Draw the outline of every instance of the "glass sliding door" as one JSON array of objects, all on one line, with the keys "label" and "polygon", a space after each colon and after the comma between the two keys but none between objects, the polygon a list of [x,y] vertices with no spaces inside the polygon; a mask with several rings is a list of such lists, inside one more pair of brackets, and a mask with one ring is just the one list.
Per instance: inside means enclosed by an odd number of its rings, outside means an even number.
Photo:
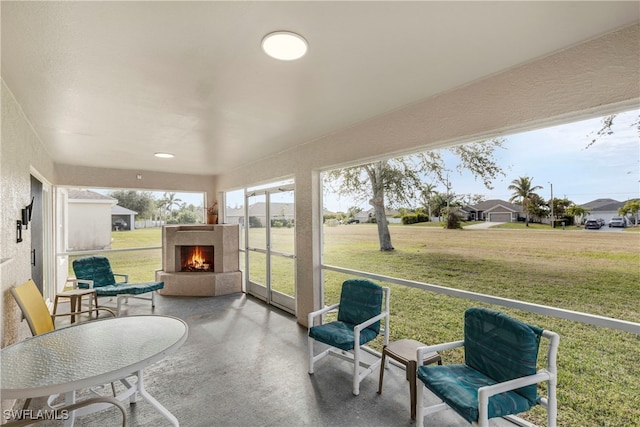
[{"label": "glass sliding door", "polygon": [[287,184],[273,187],[254,190],[247,194],[246,203],[247,231],[246,236],[247,246],[246,257],[247,289],[249,293],[264,300],[268,303],[292,313],[295,311],[295,248],[294,244],[295,232],[295,205],[293,184]]}]

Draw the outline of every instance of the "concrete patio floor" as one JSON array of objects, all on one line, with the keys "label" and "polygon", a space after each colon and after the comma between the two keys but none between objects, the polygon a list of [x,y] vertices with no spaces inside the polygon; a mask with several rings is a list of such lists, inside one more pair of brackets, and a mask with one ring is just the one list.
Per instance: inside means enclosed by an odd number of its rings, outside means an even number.
[{"label": "concrete patio floor", "polygon": [[[189,326],[189,338],[178,351],[145,370],[145,385],[148,392],[177,417],[183,427],[269,426],[278,427],[317,426],[411,426],[416,424],[410,419],[409,387],[403,370],[391,364],[385,374],[383,394],[377,395],[379,370],[373,373],[362,382],[360,396],[353,396],[351,392],[351,365],[334,357],[328,357],[317,363],[314,376],[307,373],[307,330],[298,324],[292,316],[243,293],[218,297],[158,297],[154,314],[171,315],[185,320]],[[169,422],[145,401],[139,399],[136,405],[126,404],[130,426],[170,426]],[[121,424],[121,414],[113,408],[76,419],[76,426],[116,426]],[[453,411],[443,411],[427,418],[425,425],[442,427],[469,425]],[[121,315],[152,314],[149,301],[131,299]],[[514,426],[509,421],[492,419],[492,426]],[[36,409],[44,403],[44,399],[35,399],[30,408]]]}]

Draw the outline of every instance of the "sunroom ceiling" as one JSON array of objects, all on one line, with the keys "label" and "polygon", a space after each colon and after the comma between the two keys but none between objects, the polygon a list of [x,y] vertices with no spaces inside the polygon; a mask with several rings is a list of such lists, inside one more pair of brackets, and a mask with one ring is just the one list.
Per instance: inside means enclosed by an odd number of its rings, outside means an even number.
[{"label": "sunroom ceiling", "polygon": [[[75,165],[213,175],[234,169],[371,118],[631,24],[638,21],[638,2],[363,2],[268,2],[21,2],[1,2],[2,77],[55,162]],[[266,34],[279,30],[295,31],[309,42],[309,53],[299,61],[281,62],[262,53],[259,43]],[[170,160],[154,158],[154,152],[172,152],[176,157]]]}]

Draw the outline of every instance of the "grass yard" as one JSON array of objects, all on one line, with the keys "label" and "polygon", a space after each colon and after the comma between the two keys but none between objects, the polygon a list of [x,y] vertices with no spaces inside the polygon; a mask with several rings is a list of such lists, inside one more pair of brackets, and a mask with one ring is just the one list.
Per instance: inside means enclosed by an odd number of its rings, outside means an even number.
[{"label": "grass yard", "polygon": [[[109,259],[114,273],[129,274],[129,282],[138,282],[155,281],[155,271],[162,269],[161,249],[150,249],[146,250],[127,252],[114,252],[106,254]],[[148,228],[144,229],[137,229],[133,231],[116,231],[112,232],[112,249],[122,249],[146,247],[160,247],[162,243],[161,236],[161,228]],[[75,277],[72,268],[72,261],[85,255],[69,257],[69,277]]]},{"label": "grass yard", "polygon": [[[412,280],[632,321],[640,323],[640,238],[637,232],[608,233],[569,229],[534,228],[474,230],[445,230],[440,227],[393,225],[390,231],[396,251],[380,253],[375,224],[324,227],[325,244],[324,263]],[[559,369],[559,426],[640,426],[640,335],[611,330],[500,307],[494,307],[517,318],[557,332],[561,337],[558,365]],[[484,304],[391,284],[391,339],[413,338],[430,344],[461,339],[463,313],[467,307]],[[160,268],[160,249],[109,254],[115,272],[129,273],[132,281],[152,280],[154,271]],[[160,246],[160,229],[143,229],[130,232],[113,232],[113,248]],[[327,305],[338,300],[341,282],[348,277],[328,270],[325,274],[325,296]],[[274,265],[275,286],[290,287],[292,265],[285,263],[280,277],[278,265]],[[279,242],[293,242],[293,229],[273,229]],[[537,425],[546,425],[543,411],[538,408],[526,416]],[[443,353],[445,363],[457,363],[463,359],[459,351]],[[251,231],[264,234],[264,228]]]},{"label": "grass yard", "polygon": [[[622,319],[640,323],[640,240],[636,233],[592,233],[581,231],[532,229],[446,230],[434,227],[396,226],[390,229],[395,252],[379,252],[375,225],[362,224],[357,226],[325,227],[325,263],[375,273]],[[560,333],[561,338],[559,356],[559,426],[640,426],[640,335],[610,330],[500,307],[492,307],[510,314],[517,318]],[[413,338],[430,344],[461,339],[463,311],[468,307],[482,304],[391,284],[391,339]],[[325,272],[327,304],[337,301],[340,284],[346,277],[337,273]],[[539,425],[545,425],[544,411],[537,407],[528,418]],[[444,353],[445,363],[463,361],[461,352]]]}]

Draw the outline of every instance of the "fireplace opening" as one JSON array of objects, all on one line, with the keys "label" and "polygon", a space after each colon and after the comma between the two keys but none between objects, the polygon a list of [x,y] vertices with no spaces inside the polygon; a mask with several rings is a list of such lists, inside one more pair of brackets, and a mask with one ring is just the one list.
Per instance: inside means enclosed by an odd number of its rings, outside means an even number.
[{"label": "fireplace opening", "polygon": [[180,251],[181,271],[186,272],[213,272],[214,268],[214,246],[181,246]]}]

